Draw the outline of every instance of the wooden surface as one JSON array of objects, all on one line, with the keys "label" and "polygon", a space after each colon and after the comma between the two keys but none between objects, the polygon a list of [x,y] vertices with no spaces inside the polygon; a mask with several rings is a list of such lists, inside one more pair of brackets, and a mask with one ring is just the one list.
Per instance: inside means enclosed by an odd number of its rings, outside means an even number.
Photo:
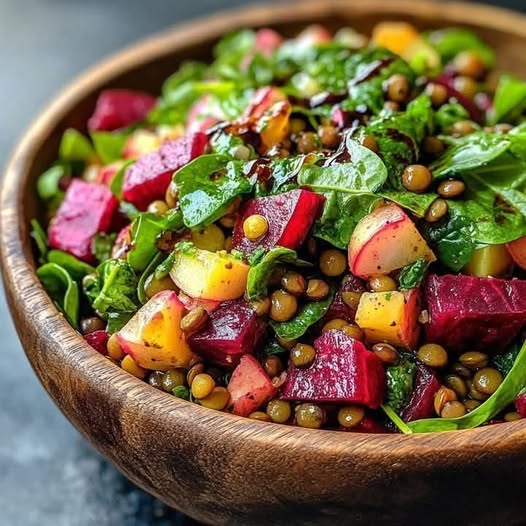
[{"label": "wooden surface", "polygon": [[425,27],[459,24],[472,26],[497,49],[502,67],[524,74],[526,70],[526,20],[522,17],[488,8],[456,4],[440,5],[397,1],[396,13],[391,3],[377,0],[325,1],[286,6],[260,7],[215,18],[160,35],[102,64],[78,80],[57,99],[26,134],[8,166],[1,198],[1,259],[6,290],[13,317],[28,356],[43,385],[74,425],[136,484],[188,514],[209,524],[334,524],[337,520],[351,524],[398,524],[417,523],[440,524],[450,517],[463,524],[522,524],[526,505],[522,492],[526,479],[526,421],[446,434],[407,436],[396,435],[376,436],[301,429],[257,422],[213,411],[170,397],[127,375],[88,347],[77,333],[69,327],[51,303],[35,277],[26,221],[38,212],[33,187],[34,179],[55,158],[60,135],[67,126],[82,127],[91,110],[97,89],[110,85],[155,90],[182,58],[207,58],[211,43],[226,30],[236,27],[271,25],[289,35],[313,20],[334,27],[348,23],[366,31],[379,19],[397,15]]}]

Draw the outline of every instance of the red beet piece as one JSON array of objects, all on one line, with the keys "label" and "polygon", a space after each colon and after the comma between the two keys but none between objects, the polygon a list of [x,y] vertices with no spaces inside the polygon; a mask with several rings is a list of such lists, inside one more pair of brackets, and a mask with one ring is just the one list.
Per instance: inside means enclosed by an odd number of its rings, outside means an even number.
[{"label": "red beet piece", "polygon": [[480,124],[484,123],[484,116],[481,110],[472,100],[456,90],[454,87],[454,77],[447,73],[434,79],[432,82],[444,86],[448,92],[448,97],[456,99],[469,113],[472,120]]},{"label": "red beet piece", "polygon": [[515,400],[515,406],[522,418],[526,418],[526,393],[521,393],[523,394],[519,394]]},{"label": "red beet piece", "polygon": [[355,318],[356,310],[352,308],[343,301],[342,292],[358,292],[362,293],[366,291],[363,281],[355,276],[350,274],[343,279],[341,287],[336,293],[332,303],[323,319],[324,322],[337,318],[341,318],[350,323],[354,322]]},{"label": "red beet piece", "polygon": [[145,92],[120,89],[102,90],[97,100],[94,112],[88,122],[88,128],[92,131],[111,131],[129,126],[145,119],[148,113],[156,103],[156,98]]},{"label": "red beet piece", "polygon": [[270,379],[256,359],[250,355],[244,355],[239,364],[234,371],[227,387],[231,397],[229,409],[235,414],[242,416],[247,416],[275,396],[277,390]]},{"label": "red beet piece", "polygon": [[241,299],[222,303],[219,308],[210,313],[208,321],[204,328],[192,334],[189,338],[189,343],[193,351],[201,355],[214,364],[232,367],[238,364],[242,356],[253,353],[262,341],[266,331],[266,324],[262,319],[245,300]]},{"label": "red beet piece", "polygon": [[375,418],[369,415],[365,415],[362,421],[356,427],[346,429],[342,428],[339,430],[345,431],[362,433],[383,434],[391,432],[384,425]]},{"label": "red beet piece", "polygon": [[[308,190],[297,189],[282,194],[252,199],[246,202],[242,208],[234,229],[232,247],[248,254],[260,246],[268,250],[278,245],[290,249],[297,250],[304,241],[316,219],[320,216],[325,198],[320,195]],[[246,238],[243,231],[243,223],[245,219],[254,214],[259,214],[267,218],[269,226],[268,232],[259,240],[253,241]]]},{"label": "red beet piece", "polygon": [[459,352],[467,350],[479,350],[493,352],[505,349],[518,334],[526,322],[526,281],[517,279],[506,280],[459,275],[449,275],[441,276],[431,275],[426,283],[425,292],[430,320],[426,327],[426,340],[441,344],[450,351]]},{"label": "red beet piece", "polygon": [[92,237],[99,232],[108,232],[111,227],[113,218],[118,207],[118,202],[107,186],[91,183],[87,183],[80,179],[74,179],[66,192],[64,199],[49,227],[49,243],[52,248],[63,250],[86,262],[93,263],[95,258],[92,252]]},{"label": "red beet piece", "polygon": [[99,330],[86,335],[85,334],[84,338],[87,342],[90,345],[98,352],[103,355],[107,355],[107,344],[109,337],[108,333],[103,330]]},{"label": "red beet piece", "polygon": [[286,382],[283,389],[282,398],[287,400],[300,401],[346,403],[354,403],[377,409],[382,402],[385,388],[385,372],[381,362],[374,353],[367,350],[363,343],[348,336],[343,331],[331,330],[321,335],[314,343],[316,351],[316,358],[314,362],[309,368],[301,369],[297,368],[291,363],[288,370]]},{"label": "red beet piece", "polygon": [[207,136],[203,133],[199,132],[185,136],[178,139],[165,141],[157,151],[141,156],[134,164],[127,168],[124,179],[122,191],[123,198],[133,204],[140,210],[145,210],[152,201],[164,198],[167,189],[171,181],[174,172],[195,158],[203,154],[208,141]]},{"label": "red beet piece", "polygon": [[413,392],[409,402],[403,410],[401,415],[403,420],[407,422],[432,417],[434,410],[434,398],[435,394],[441,386],[434,372],[428,367],[418,364],[416,372]]}]

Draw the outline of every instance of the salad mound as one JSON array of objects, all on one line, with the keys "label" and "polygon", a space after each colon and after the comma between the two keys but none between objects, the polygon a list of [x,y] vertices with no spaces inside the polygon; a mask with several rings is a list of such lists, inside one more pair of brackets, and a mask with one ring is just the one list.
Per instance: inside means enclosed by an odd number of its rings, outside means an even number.
[{"label": "salad mound", "polygon": [[331,34],[322,26],[310,26],[290,40],[270,29],[240,31],[227,35],[216,45],[213,63],[186,62],[163,84],[160,96],[119,88],[102,91],[84,132],[66,129],[56,162],[38,178],[37,191],[47,211],[47,232],[35,219],[32,224],[40,265],[36,272],[58,309],[96,351],[152,387],[208,408],[274,423],[357,432],[410,433],[463,429],[526,417],[526,349],[523,344],[526,314],[526,83],[512,75],[495,73],[495,52],[474,34],[458,27],[421,33],[407,23],[385,21],[376,26],[370,38],[348,27]]}]

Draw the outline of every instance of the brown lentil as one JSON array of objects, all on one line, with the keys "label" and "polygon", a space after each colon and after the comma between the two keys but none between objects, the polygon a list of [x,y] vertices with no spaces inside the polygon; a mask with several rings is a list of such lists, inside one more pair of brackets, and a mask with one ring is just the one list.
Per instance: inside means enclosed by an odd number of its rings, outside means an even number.
[{"label": "brown lentil", "polygon": [[246,238],[253,241],[257,240],[264,236],[268,232],[269,224],[267,220],[263,215],[257,214],[253,214],[245,219],[243,223],[243,231]]},{"label": "brown lentil", "polygon": [[176,207],[178,203],[178,189],[177,185],[173,182],[171,182],[168,187],[165,194],[165,201],[168,207],[172,209]]},{"label": "brown lentil", "polygon": [[454,79],[453,84],[454,89],[467,98],[472,99],[475,95],[477,91],[477,84],[472,78],[465,76],[459,76]]},{"label": "brown lentil", "polygon": [[384,110],[388,111],[389,112],[396,112],[400,111],[400,106],[398,103],[389,100],[384,103]]},{"label": "brown lentil", "polygon": [[451,367],[451,371],[460,376],[464,378],[471,378],[472,374],[471,370],[464,365],[458,362],[455,362]]},{"label": "brown lentil", "polygon": [[487,355],[483,353],[475,351],[471,351],[463,353],[459,357],[459,362],[466,367],[470,369],[477,369],[485,367],[488,363],[489,359]]},{"label": "brown lentil", "polygon": [[449,199],[458,197],[464,193],[465,189],[465,184],[463,181],[451,179],[447,179],[449,180],[442,181],[437,188],[437,192],[441,197]]},{"label": "brown lentil", "polygon": [[84,318],[80,321],[80,325],[81,333],[84,335],[90,334],[97,331],[105,330],[106,326],[106,322],[97,316],[91,316],[93,317]]},{"label": "brown lentil", "polygon": [[509,412],[504,415],[504,420],[507,422],[511,422],[516,421],[521,419],[521,415],[517,412],[515,411],[511,411],[513,412]]},{"label": "brown lentil", "polygon": [[337,129],[331,125],[321,126],[318,130],[318,135],[321,143],[325,148],[334,149],[339,145],[340,141],[340,136]]},{"label": "brown lentil", "polygon": [[464,405],[468,413],[472,411],[478,407],[481,403],[480,401],[471,399],[464,400]]},{"label": "brown lentil", "polygon": [[205,365],[201,362],[197,362],[190,368],[186,376],[186,381],[189,387],[190,386],[191,386],[193,381],[197,375],[203,373],[205,369]]},{"label": "brown lentil", "polygon": [[423,364],[433,368],[442,368],[446,366],[448,361],[448,355],[445,349],[441,346],[437,344],[432,343],[428,343],[421,346],[417,353],[418,358]]},{"label": "brown lentil", "polygon": [[145,280],[144,290],[148,298],[151,298],[161,291],[168,290],[178,291],[178,288],[170,277],[169,275],[168,275],[160,279],[155,278],[155,273],[153,273]]},{"label": "brown lentil", "polygon": [[148,384],[157,389],[162,390],[162,380],[164,375],[162,372],[158,371],[153,371],[148,377]]},{"label": "brown lentil", "polygon": [[127,355],[121,360],[121,365],[122,369],[126,371],[136,377],[140,379],[144,379],[147,373],[146,370],[141,367],[133,360],[131,356]]},{"label": "brown lentil", "polygon": [[374,137],[370,135],[366,135],[361,138],[360,143],[363,146],[376,153],[379,151],[378,143]]},{"label": "brown lentil", "polygon": [[336,249],[329,249],[323,251],[320,255],[320,259],[319,263],[321,272],[328,277],[334,277],[342,275],[347,268],[347,259],[343,252]]},{"label": "brown lentil", "polygon": [[281,279],[281,285],[285,291],[296,296],[302,296],[306,291],[307,287],[307,283],[304,277],[300,273],[293,271],[287,271]]},{"label": "brown lentil", "polygon": [[425,92],[430,98],[432,103],[434,107],[438,107],[443,105],[448,100],[449,96],[447,88],[441,84],[429,83],[426,87]]},{"label": "brown lentil", "polygon": [[292,135],[296,135],[300,133],[306,129],[306,123],[303,119],[297,118],[291,118],[289,123],[291,136]]},{"label": "brown lentil", "polygon": [[148,206],[147,211],[153,214],[160,215],[162,215],[167,212],[169,208],[166,202],[161,200],[156,200],[151,202]]},{"label": "brown lentil", "polygon": [[310,279],[307,284],[307,288],[306,295],[308,299],[315,301],[324,300],[329,294],[330,290],[329,286],[325,281],[318,279]]},{"label": "brown lentil", "polygon": [[293,348],[290,352],[290,359],[294,366],[300,368],[307,368],[311,366],[314,361],[316,357],[316,352],[314,348],[310,345],[298,343]]},{"label": "brown lentil", "polygon": [[228,390],[224,387],[217,387],[217,386],[213,388],[212,392],[205,397],[199,400],[201,405],[207,408],[221,411],[228,405],[230,398],[230,394]]},{"label": "brown lentil", "polygon": [[425,220],[428,222],[433,223],[438,221],[447,215],[449,207],[447,203],[444,199],[438,198],[431,204],[426,212],[425,216]]},{"label": "brown lentil", "polygon": [[453,62],[454,68],[459,75],[470,77],[474,79],[480,79],[484,75],[486,68],[482,61],[476,53],[469,51],[463,51],[458,53]]},{"label": "brown lentil", "polygon": [[347,325],[343,326],[341,330],[346,333],[349,337],[362,341],[364,338],[364,333],[362,329],[356,325],[354,324],[345,324]]},{"label": "brown lentil", "polygon": [[227,252],[230,252],[232,248],[232,236],[225,237],[224,248]]},{"label": "brown lentil", "polygon": [[306,154],[314,151],[318,149],[320,144],[318,136],[313,132],[303,132],[298,135],[297,142],[297,148],[298,152],[302,154]]},{"label": "brown lentil", "polygon": [[502,374],[496,369],[488,367],[481,369],[475,373],[473,380],[473,385],[475,389],[479,392],[489,395],[493,394],[498,388],[501,384],[503,380]]},{"label": "brown lentil", "polygon": [[514,127],[510,124],[506,123],[499,123],[494,126],[494,130],[496,133],[505,134],[509,133],[513,128]]},{"label": "brown lentil", "polygon": [[339,409],[337,418],[340,425],[345,428],[351,428],[355,427],[361,423],[365,415],[364,407],[353,405],[349,405]]},{"label": "brown lentil", "polygon": [[386,94],[388,99],[393,102],[400,103],[406,101],[410,91],[410,87],[408,79],[404,75],[400,74],[393,74],[387,81],[385,87]]},{"label": "brown lentil", "polygon": [[465,382],[463,378],[455,374],[448,374],[444,380],[445,385],[456,393],[458,398],[462,400],[466,398],[468,393],[468,389]]},{"label": "brown lentil", "polygon": [[162,389],[167,392],[172,392],[175,387],[181,386],[185,385],[186,375],[184,371],[180,369],[173,369],[165,372],[162,378]]},{"label": "brown lentil", "polygon": [[449,402],[456,401],[457,397],[456,392],[442,385],[435,394],[434,399],[434,407],[436,414],[440,416],[443,408]]},{"label": "brown lentil", "polygon": [[199,249],[206,250],[212,252],[216,252],[224,249],[225,241],[225,236],[221,228],[214,224],[211,224],[206,227],[194,230],[191,233],[191,242]]},{"label": "brown lentil", "polygon": [[283,290],[277,290],[272,293],[271,298],[270,316],[272,320],[282,322],[290,320],[296,313],[298,306],[297,300],[295,296]]},{"label": "brown lentil", "polygon": [[262,363],[263,368],[269,377],[272,378],[278,376],[283,370],[283,365],[280,358],[274,355],[270,355],[265,357]]},{"label": "brown lentil", "polygon": [[385,292],[396,291],[397,285],[394,279],[388,276],[381,275],[377,275],[370,278],[368,284],[369,289],[373,292]]},{"label": "brown lentil", "polygon": [[391,345],[387,343],[380,342],[372,346],[372,350],[377,357],[386,365],[394,365],[398,363],[399,359],[399,355],[396,349]]},{"label": "brown lentil", "polygon": [[436,157],[443,153],[444,149],[444,144],[438,137],[432,136],[428,136],[423,139],[422,144],[422,150],[425,154],[429,156]]},{"label": "brown lentil", "polygon": [[490,396],[477,390],[473,382],[473,380],[468,380],[467,379],[466,384],[468,388],[469,397],[476,400],[483,401],[485,400]]},{"label": "brown lentil", "polygon": [[453,124],[450,131],[452,135],[459,137],[466,136],[472,133],[477,129],[474,123],[468,120],[461,120],[463,121],[458,121]]},{"label": "brown lentil", "polygon": [[432,181],[432,175],[429,169],[422,165],[414,164],[416,165],[410,165],[406,167],[402,175],[402,184],[408,191],[419,194],[426,192]]},{"label": "brown lentil", "polygon": [[260,411],[255,411],[249,415],[249,418],[256,420],[267,422],[271,422],[271,418],[264,412]]},{"label": "brown lentil", "polygon": [[271,305],[271,301],[269,297],[268,297],[263,298],[263,299],[252,302],[252,306],[258,316],[262,316],[266,315],[270,311]]},{"label": "brown lentil", "polygon": [[109,357],[115,360],[121,360],[125,354],[120,344],[116,334],[114,334],[108,339],[107,346],[107,352]]},{"label": "brown lentil", "polygon": [[192,394],[195,398],[200,399],[204,398],[211,394],[216,385],[214,379],[209,375],[205,373],[200,373],[195,376],[192,382],[191,386],[191,390]]},{"label": "brown lentil", "polygon": [[457,418],[466,415],[466,408],[461,402],[457,401],[452,401],[445,404],[440,414],[441,418]]},{"label": "brown lentil", "polygon": [[203,327],[206,323],[208,319],[208,314],[206,310],[202,307],[196,307],[187,313],[181,320],[180,325],[181,329],[185,332],[193,332],[198,330]]},{"label": "brown lentil", "polygon": [[343,330],[344,327],[348,324],[346,320],[339,318],[335,318],[325,323],[321,330],[322,333],[326,332],[330,330]]},{"label": "brown lentil", "polygon": [[314,404],[304,403],[297,406],[295,416],[297,425],[301,427],[315,429],[321,428],[325,420],[324,412],[322,408]]},{"label": "brown lentil", "polygon": [[361,297],[363,293],[355,291],[342,291],[341,296],[343,301],[347,306],[353,310],[357,310]]},{"label": "brown lentil", "polygon": [[267,414],[273,422],[278,423],[284,424],[290,419],[292,411],[290,403],[287,401],[278,399],[274,399],[269,402],[266,409]]},{"label": "brown lentil", "polygon": [[290,350],[296,345],[297,341],[298,340],[285,340],[281,338],[277,337],[276,339],[279,345],[285,349]]}]

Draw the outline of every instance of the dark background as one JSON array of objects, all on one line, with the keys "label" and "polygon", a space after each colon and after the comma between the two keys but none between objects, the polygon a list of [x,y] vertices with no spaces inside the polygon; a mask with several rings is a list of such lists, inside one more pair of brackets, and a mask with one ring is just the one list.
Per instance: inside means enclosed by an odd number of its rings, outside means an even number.
[{"label": "dark background", "polygon": [[[9,317],[0,284],[0,526],[161,526],[194,524],[134,487],[88,445],[58,411],[39,384],[24,356]],[[256,2],[251,0],[0,0],[0,165],[5,164],[9,151],[22,131],[59,89],[75,75],[104,56],[144,36],[184,20],[222,9]],[[508,0],[492,3],[526,11],[526,0]]]}]

